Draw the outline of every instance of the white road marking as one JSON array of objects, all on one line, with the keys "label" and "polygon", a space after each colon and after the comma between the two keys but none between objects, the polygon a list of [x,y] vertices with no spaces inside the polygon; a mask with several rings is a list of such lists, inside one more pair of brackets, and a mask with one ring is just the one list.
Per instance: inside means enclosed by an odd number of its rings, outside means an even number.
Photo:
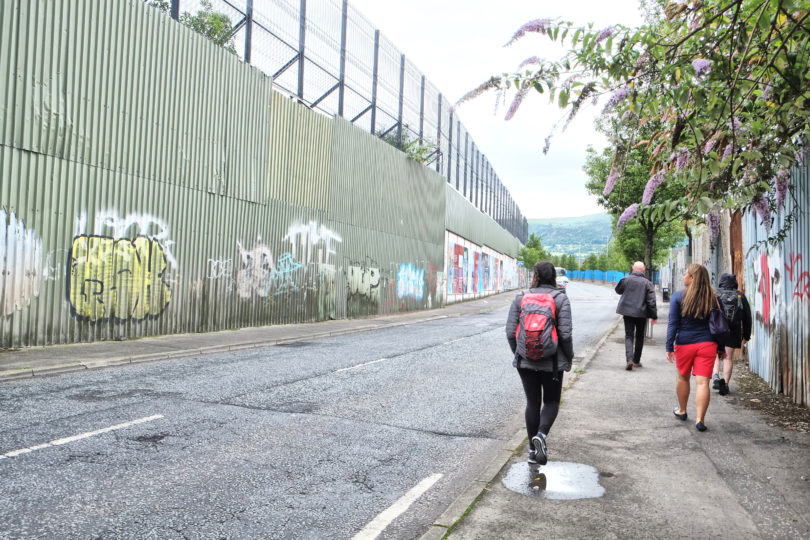
[{"label": "white road marking", "polygon": [[76,435],[54,440],[49,442],[26,448],[16,450],[0,455],[0,460],[7,458],[15,457],[19,455],[28,453],[45,448],[62,445],[108,432],[133,426],[139,424],[163,418],[163,415],[160,414],[142,418],[116,425]]},{"label": "white road marking", "polygon": [[335,373],[339,372],[344,371],[355,369],[366,366],[381,362],[386,360],[386,358],[380,358],[380,359],[360,364],[353,366],[348,367],[335,370]]},{"label": "white road marking", "polygon": [[462,341],[468,337],[470,337],[471,336],[467,336],[467,337],[455,339],[455,340],[448,341],[443,343],[442,345],[447,345],[461,341]]},{"label": "white road marking", "polygon": [[437,481],[443,477],[443,474],[437,473],[424,479],[410,490],[387,509],[380,514],[353,537],[353,540],[373,540],[382,533],[384,529],[400,515],[407,510],[409,506],[434,485]]}]

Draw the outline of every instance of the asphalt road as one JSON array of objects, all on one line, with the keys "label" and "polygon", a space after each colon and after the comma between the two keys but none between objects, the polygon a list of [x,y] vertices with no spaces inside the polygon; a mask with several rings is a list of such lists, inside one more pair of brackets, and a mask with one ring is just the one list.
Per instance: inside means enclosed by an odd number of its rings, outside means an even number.
[{"label": "asphalt road", "polygon": [[[417,538],[477,475],[502,444],[521,429],[523,396],[504,335],[505,308],[487,314],[435,320],[406,326],[237,352],[9,382],[0,386],[0,538],[350,538],[362,531],[369,539],[381,529],[380,538]],[[598,341],[615,320],[616,295],[607,287],[575,283],[569,286],[575,325],[575,348],[579,356]]]}]

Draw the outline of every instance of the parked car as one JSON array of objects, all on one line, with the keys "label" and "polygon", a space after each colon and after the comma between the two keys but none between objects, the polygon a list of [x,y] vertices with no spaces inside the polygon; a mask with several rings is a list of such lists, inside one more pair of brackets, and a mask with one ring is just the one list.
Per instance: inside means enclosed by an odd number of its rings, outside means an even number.
[{"label": "parked car", "polygon": [[567,287],[569,280],[566,275],[566,269],[559,267],[555,267],[556,273],[556,282],[557,286],[564,289]]}]

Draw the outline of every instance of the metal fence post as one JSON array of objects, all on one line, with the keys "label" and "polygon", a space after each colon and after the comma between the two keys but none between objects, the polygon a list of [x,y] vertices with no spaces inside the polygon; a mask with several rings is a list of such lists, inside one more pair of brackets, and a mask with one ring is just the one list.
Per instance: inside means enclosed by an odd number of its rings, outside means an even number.
[{"label": "metal fence post", "polygon": [[306,0],[300,0],[299,34],[299,41],[298,74],[298,96],[302,101],[304,97],[304,79],[305,47],[306,25]]},{"label": "metal fence post", "polygon": [[419,128],[419,136],[420,142],[423,138],[424,134],[424,111],[425,89],[425,76],[423,75],[421,76],[420,99]]},{"label": "metal fence post", "polygon": [[441,151],[441,127],[442,105],[442,95],[440,92],[438,95],[438,116],[437,139],[437,145],[440,151],[438,157],[436,161],[436,171],[440,173]]},{"label": "metal fence post", "polygon": [[398,123],[397,136],[398,146],[401,150],[403,147],[403,113],[404,91],[405,56],[404,54],[401,54],[400,63],[399,100],[398,107]]},{"label": "metal fence post", "polygon": [[379,55],[379,48],[380,34],[379,30],[375,30],[374,47],[374,56],[372,77],[371,122],[371,128],[370,133],[374,136],[376,129],[376,109],[377,95],[378,77]]},{"label": "metal fence post", "polygon": [[343,0],[342,4],[341,27],[340,57],[339,78],[338,109],[338,115],[342,117],[344,113],[345,79],[346,57],[347,29],[348,0]]},{"label": "metal fence post", "polygon": [[460,162],[461,150],[460,146],[461,138],[461,133],[460,129],[461,125],[459,120],[457,120],[456,127],[457,134],[456,135],[456,141],[457,139],[456,148],[457,151],[456,156],[456,189],[459,190],[460,174]]},{"label": "metal fence post", "polygon": [[253,5],[253,0],[247,0],[246,4],[245,23],[246,27],[245,34],[245,44],[244,55],[245,63],[250,64],[251,62],[252,40]]},{"label": "metal fence post", "polygon": [[450,183],[452,174],[452,161],[453,139],[453,127],[454,111],[451,107],[449,118],[449,131],[448,145],[447,160],[447,182]]},{"label": "metal fence post", "polygon": [[171,18],[175,20],[175,21],[179,21],[180,1],[181,0],[171,0],[170,12]]},{"label": "metal fence post", "polygon": [[465,131],[465,148],[464,152],[465,156],[464,161],[464,171],[463,190],[463,194],[465,198],[467,195],[467,189],[468,173],[470,169],[469,143],[469,133]]}]

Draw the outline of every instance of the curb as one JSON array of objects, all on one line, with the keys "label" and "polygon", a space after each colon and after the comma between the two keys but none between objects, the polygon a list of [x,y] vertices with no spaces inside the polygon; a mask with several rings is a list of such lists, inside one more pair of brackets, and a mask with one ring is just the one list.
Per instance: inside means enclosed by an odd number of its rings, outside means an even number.
[{"label": "curb", "polygon": [[[488,489],[489,485],[493,482],[515,454],[521,452],[524,445],[529,441],[523,426],[505,443],[477,478],[470,483],[418,540],[441,540],[455,527],[474,506]],[[584,370],[596,355],[610,335],[615,331],[622,319],[619,316],[592,349],[588,351],[581,361],[579,368]],[[580,373],[572,373],[563,388],[563,392],[569,389],[579,377]]]},{"label": "curb", "polygon": [[[116,367],[162,360],[192,357],[225,352],[246,350],[327,337],[339,336],[380,329],[392,328],[425,322],[468,315],[489,313],[503,306],[491,306],[454,313],[433,314],[426,310],[426,316],[396,321],[374,323],[360,322],[364,319],[357,319],[358,323],[355,327],[307,334],[295,337],[277,338],[259,341],[250,341],[226,345],[217,345],[199,348],[180,349],[173,351],[127,356],[119,356],[81,361],[76,361],[39,367],[27,367],[0,371],[0,382],[63,374],[110,367]],[[450,305],[460,305],[465,302],[457,302]],[[399,315],[407,315],[414,312],[407,312]],[[391,314],[379,317],[391,317]]]}]

